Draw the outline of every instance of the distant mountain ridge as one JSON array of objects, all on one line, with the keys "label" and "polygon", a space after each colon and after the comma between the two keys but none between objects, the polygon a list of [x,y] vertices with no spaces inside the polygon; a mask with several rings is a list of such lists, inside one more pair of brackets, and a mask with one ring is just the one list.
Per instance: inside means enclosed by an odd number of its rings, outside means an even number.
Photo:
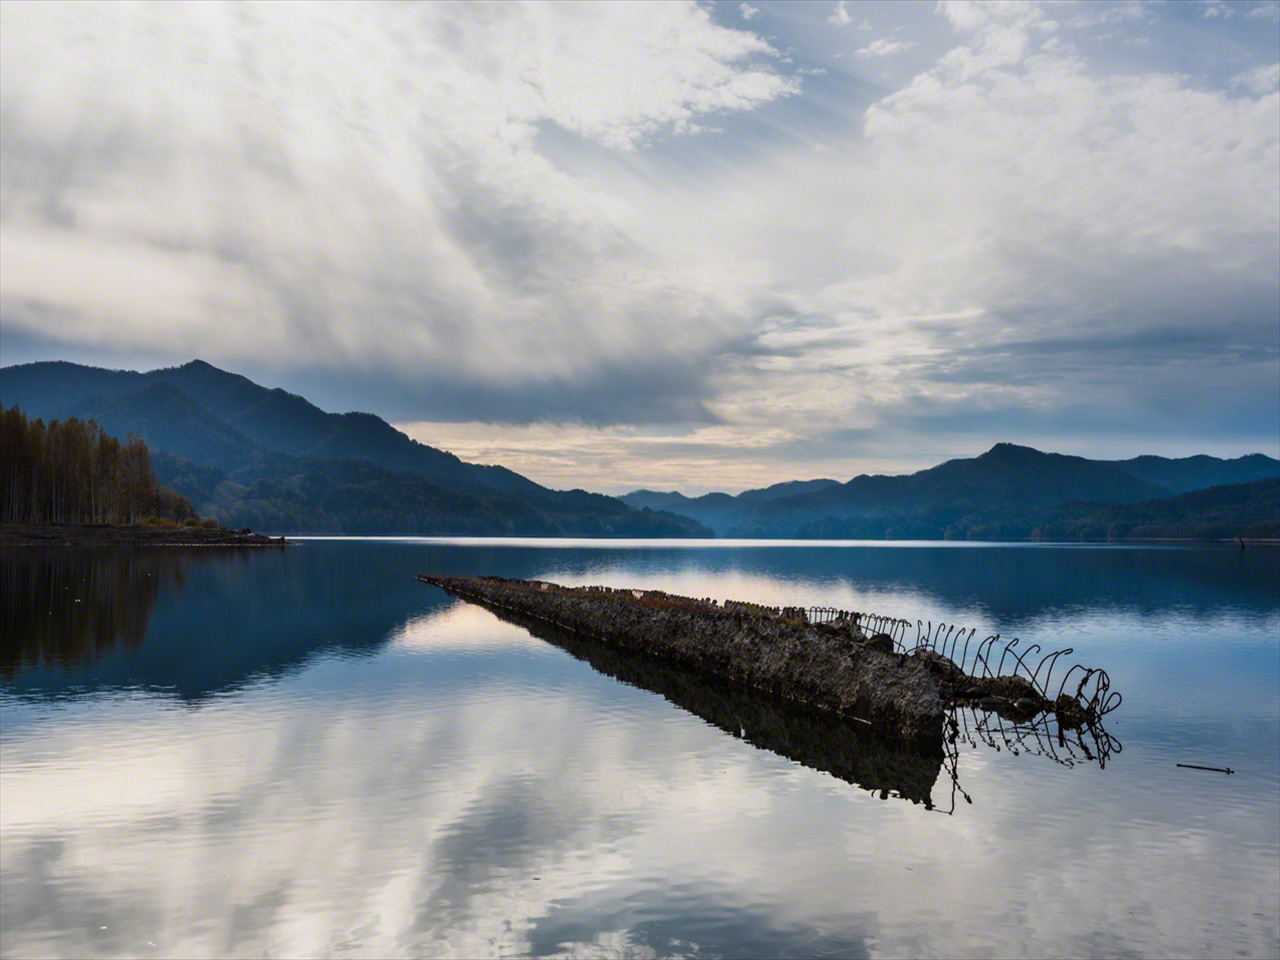
[{"label": "distant mountain ridge", "polygon": [[0,404],[21,406],[31,417],[96,419],[111,434],[140,433],[153,448],[157,478],[227,525],[293,533],[667,537],[712,536],[787,538],[976,538],[1221,535],[1280,536],[1280,486],[1266,485],[1280,476],[1280,462],[1259,453],[1237,458],[1141,456],[1119,461],[1089,460],[1001,442],[977,457],[956,459],[905,476],[861,475],[843,483],[829,479],[791,481],[737,494],[713,493],[691,498],[677,492],[638,490],[618,499],[580,490],[552,491],[502,466],[473,464],[410,438],[371,413],[327,413],[300,397],[199,361],[143,373],[52,362],[0,368]]},{"label": "distant mountain ridge", "polygon": [[840,485],[838,481],[826,479],[816,479],[807,481],[786,481],[763,488],[746,490],[735,496],[723,493],[710,493],[694,498],[690,498],[678,492],[659,492],[641,489],[619,497],[623,502],[637,509],[663,510],[693,518],[720,534],[739,513],[751,506],[782,498],[801,495]]},{"label": "distant mountain ridge", "polygon": [[157,478],[190,498],[199,511],[232,526],[247,526],[279,532],[573,536],[703,536],[710,531],[688,518],[651,510],[634,510],[617,499],[583,491],[552,491],[502,466],[469,464],[454,455],[415,441],[374,415],[365,413],[331,414],[284,390],[265,388],[244,377],[199,361],[147,372],[115,371],[64,362],[33,363],[0,369],[0,404],[18,405],[32,417],[95,419],[111,434],[139,433],[154,450]]},{"label": "distant mountain ridge", "polygon": [[1176,495],[1223,485],[1252,482],[1275,477],[1280,469],[1280,462],[1259,453],[1232,459],[1222,459],[1204,455],[1175,459],[1148,455],[1112,462],[1118,467],[1138,478],[1166,488]]},{"label": "distant mountain ridge", "polygon": [[[1259,453],[1228,460],[1203,455],[1179,459],[1145,456],[1119,461],[1102,461],[1051,453],[1002,442],[977,457],[957,459],[906,476],[860,475],[845,483],[819,481],[795,494],[751,498],[714,493],[695,498],[641,491],[623,496],[624,502],[645,504],[694,517],[723,536],[791,538],[897,538],[990,537],[998,530],[1012,530],[1001,518],[1018,517],[1018,537],[1046,529],[1036,518],[1055,522],[1063,517],[1060,504],[1119,505],[1153,502],[1208,488],[1252,483],[1280,477],[1280,462]],[[1257,497],[1242,491],[1238,494],[1257,506]],[[1181,513],[1179,523],[1191,522]]]}]

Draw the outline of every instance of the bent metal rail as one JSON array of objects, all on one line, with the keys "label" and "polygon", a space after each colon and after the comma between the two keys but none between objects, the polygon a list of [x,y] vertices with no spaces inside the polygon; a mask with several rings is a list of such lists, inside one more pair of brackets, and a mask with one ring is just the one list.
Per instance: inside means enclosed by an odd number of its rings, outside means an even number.
[{"label": "bent metal rail", "polygon": [[[1059,661],[1075,652],[1071,647],[1045,652],[1038,643],[1021,648],[1019,638],[1005,640],[999,633],[977,639],[977,628],[966,629],[955,624],[918,620],[913,623],[906,619],[824,606],[768,606],[745,601],[727,600],[722,605],[711,598],[687,598],[656,591],[635,591],[594,585],[584,589],[609,593],[658,594],[669,599],[745,615],[794,620],[810,625],[848,623],[868,638],[883,635],[892,640],[894,652],[909,655],[927,651],[946,659],[946,670],[957,677],[992,679],[1003,676],[1019,677],[1029,682],[1040,698],[1055,704],[1064,695],[1076,701],[1087,716],[1099,718],[1118,708],[1123,700],[1119,692],[1111,690],[1111,679],[1105,670],[1074,664],[1064,671],[1059,669]],[[1058,669],[1057,686],[1053,687],[1055,670]]]},{"label": "bent metal rail", "polygon": [[867,636],[886,635],[893,641],[895,652],[911,655],[925,650],[945,658],[948,670],[959,676],[990,678],[1010,675],[1024,678],[1046,700],[1054,702],[1065,695],[1077,701],[1089,716],[1100,717],[1115,710],[1123,702],[1119,692],[1111,690],[1110,678],[1105,670],[1075,664],[1059,674],[1057,688],[1053,688],[1054,672],[1061,659],[1074,653],[1073,647],[1044,653],[1038,643],[1019,649],[1021,641],[1016,638],[1005,640],[997,633],[975,641],[978,631],[943,622],[915,621],[915,634],[911,633],[912,622],[904,619],[827,607],[783,608],[803,616],[805,622],[812,624],[849,622]]}]

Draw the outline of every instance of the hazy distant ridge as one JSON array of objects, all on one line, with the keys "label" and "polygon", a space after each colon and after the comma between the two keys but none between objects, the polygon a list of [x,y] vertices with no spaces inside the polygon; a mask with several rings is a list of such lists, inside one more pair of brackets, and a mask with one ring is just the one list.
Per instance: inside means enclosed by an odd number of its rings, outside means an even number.
[{"label": "hazy distant ridge", "polygon": [[[1210,535],[1173,531],[1206,528],[1233,532],[1212,534],[1230,536],[1247,528],[1256,536],[1280,535],[1280,496],[1269,510],[1266,489],[1220,490],[1211,509],[1206,501],[1187,501],[1163,511],[1150,509],[1144,523],[1134,511],[1108,513],[1105,507],[1161,501],[1197,490],[1280,478],[1280,461],[1258,453],[1229,460],[1200,455],[1181,459],[1145,456],[1119,461],[1101,461],[1040,451],[1002,442],[978,457],[957,459],[906,476],[860,475],[843,484],[822,480],[793,494],[765,497],[714,493],[695,498],[640,491],[622,497],[625,502],[650,504],[698,519],[722,535],[737,537],[972,538],[991,539],[1036,536],[1131,536],[1133,527],[1151,528],[1144,535],[1191,536]],[[1270,524],[1277,527],[1277,535],[1260,532]],[[1197,520],[1196,509],[1207,512]]]},{"label": "hazy distant ridge", "polygon": [[737,517],[752,506],[774,500],[801,495],[840,485],[838,481],[827,479],[817,479],[805,481],[786,481],[763,488],[747,490],[735,496],[723,493],[710,493],[694,498],[690,498],[678,492],[659,492],[641,489],[622,496],[623,502],[638,509],[665,510],[695,519],[720,534],[735,521]]}]

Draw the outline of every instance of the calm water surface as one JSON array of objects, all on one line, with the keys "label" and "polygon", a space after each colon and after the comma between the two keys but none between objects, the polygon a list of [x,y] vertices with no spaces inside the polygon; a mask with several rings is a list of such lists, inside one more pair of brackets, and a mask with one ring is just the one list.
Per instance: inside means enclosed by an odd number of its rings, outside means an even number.
[{"label": "calm water surface", "polygon": [[[546,541],[308,541],[282,552],[3,550],[4,632],[0,669],[0,954],[6,957],[158,956],[1280,956],[1280,549],[877,545],[701,545]],[[886,754],[837,725],[777,715],[751,699],[715,694],[548,643],[412,579],[421,570],[661,588],[688,595],[851,608],[962,624],[1076,651],[1073,660],[1106,668],[1125,702],[1106,722],[1117,749],[1069,767],[1036,750],[966,746],[942,765]],[[1178,761],[1235,768],[1234,776],[1176,768]]]}]

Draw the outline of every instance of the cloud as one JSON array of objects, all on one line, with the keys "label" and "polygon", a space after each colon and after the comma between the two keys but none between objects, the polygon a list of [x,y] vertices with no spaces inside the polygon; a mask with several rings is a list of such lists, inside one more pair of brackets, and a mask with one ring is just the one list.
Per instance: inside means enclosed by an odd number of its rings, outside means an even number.
[{"label": "cloud", "polygon": [[1124,0],[1124,2],[1112,5],[1097,3],[1082,4],[1073,10],[1069,22],[1071,26],[1078,28],[1118,24],[1130,21],[1153,20],[1157,17],[1150,5],[1142,0]]},{"label": "cloud", "polygon": [[866,47],[855,50],[855,56],[863,58],[879,58],[893,55],[903,51],[912,49],[918,45],[912,41],[899,41],[886,38],[882,38],[874,41]]},{"label": "cloud", "polygon": [[1224,0],[1201,0],[1203,7],[1200,14],[1202,19],[1229,19],[1235,15],[1235,10],[1224,2]]},{"label": "cloud", "polygon": [[1265,0],[1265,1],[1247,12],[1245,16],[1250,19],[1265,19],[1274,22],[1280,22],[1280,3],[1275,0]]},{"label": "cloud", "polygon": [[[738,420],[778,426],[780,409],[829,457],[840,449],[850,462],[867,453],[862,444],[833,440],[849,427],[865,430],[878,450],[926,436],[930,451],[956,440],[971,453],[982,447],[978,437],[1019,436],[1036,445],[1058,444],[1081,453],[1078,437],[1112,431],[1162,444],[1188,437],[1249,436],[1274,454],[1276,376],[1280,195],[1274,172],[1280,137],[1275,95],[1236,97],[1169,74],[1097,75],[1072,52],[1035,53],[1029,41],[1039,11],[1006,5],[952,11],[965,42],[866,113],[861,144],[833,150],[809,168],[813,190],[797,184],[779,187],[774,203],[808,226],[810,239],[792,236],[770,257],[780,284],[795,293],[775,322],[790,340],[762,336],[724,367],[718,410],[735,409]],[[949,430],[939,432],[927,410],[950,411]],[[809,349],[784,346],[802,335],[816,338]],[[761,170],[748,180],[783,181]]]},{"label": "cloud", "polygon": [[1,290],[6,327],[47,335],[43,317],[56,312],[62,340],[146,348],[162,329],[167,349],[235,364],[266,355],[315,368],[381,371],[403,380],[460,381],[533,395],[579,394],[607,369],[623,380],[651,380],[661,370],[694,372],[694,360],[730,337],[743,307],[699,266],[683,265],[636,235],[645,211],[563,172],[538,150],[543,128],[553,126],[596,148],[626,155],[666,137],[693,134],[707,118],[749,110],[798,92],[798,82],[773,70],[774,48],[752,33],[719,28],[699,6],[672,3],[649,9],[626,4],[595,7],[309,9],[253,6],[134,11],[118,8],[4,8],[3,103],[4,270]]},{"label": "cloud", "polygon": [[759,17],[761,12],[759,8],[752,6],[750,3],[742,2],[739,7],[743,20],[750,21]]},{"label": "cloud", "polygon": [[1084,453],[1121,435],[1146,448],[1274,449],[1280,196],[1274,173],[1280,146],[1274,50],[1233,62],[1235,76],[1166,70],[1151,50],[1170,47],[1159,23],[1141,26],[1160,41],[1120,71],[1091,60],[1090,40],[1069,33],[1078,14],[1138,19],[1129,5],[1069,11],[1025,4],[945,3],[928,31],[904,23],[863,52],[913,49],[924,70],[888,91],[853,83],[795,35],[767,41],[749,29],[725,29],[696,4],[352,7],[267,5],[161,7],[0,5],[0,327],[7,363],[23,351],[168,362],[201,356],[313,397],[334,409],[366,408],[420,428],[422,440],[522,457],[566,486],[604,483],[534,446],[570,443],[562,424],[588,424],[581,455],[651,485],[749,474],[751,485],[808,474],[908,469],[1012,439]]},{"label": "cloud", "polygon": [[839,27],[844,27],[851,24],[852,20],[846,7],[846,0],[838,0],[830,15],[828,15],[827,22]]},{"label": "cloud", "polygon": [[1276,92],[1280,85],[1280,62],[1266,66],[1259,66],[1233,77],[1231,81],[1233,86],[1240,87],[1257,96],[1262,96]]}]

